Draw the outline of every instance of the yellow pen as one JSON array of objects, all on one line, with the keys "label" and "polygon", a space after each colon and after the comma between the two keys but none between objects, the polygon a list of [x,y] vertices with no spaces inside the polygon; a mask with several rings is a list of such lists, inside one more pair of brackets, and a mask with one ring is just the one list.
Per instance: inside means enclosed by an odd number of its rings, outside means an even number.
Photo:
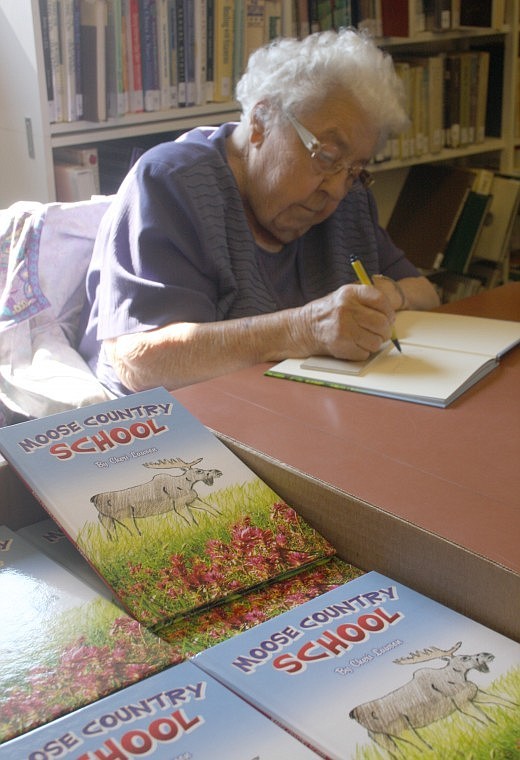
[{"label": "yellow pen", "polygon": [[[360,259],[355,256],[350,256],[350,263],[360,283],[366,285],[373,285],[372,280],[366,271],[364,266]],[[394,329],[393,328],[391,339],[395,347],[402,353],[402,350]]]}]

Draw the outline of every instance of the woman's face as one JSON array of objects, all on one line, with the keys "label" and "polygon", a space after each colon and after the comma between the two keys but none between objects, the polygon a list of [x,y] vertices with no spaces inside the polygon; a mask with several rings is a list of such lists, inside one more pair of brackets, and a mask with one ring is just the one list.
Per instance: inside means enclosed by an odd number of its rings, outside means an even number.
[{"label": "woman's face", "polygon": [[[346,168],[333,175],[323,173],[302,142],[295,129],[289,122],[271,124],[265,131],[261,121],[253,126],[245,186],[246,199],[253,217],[253,229],[259,243],[264,236],[267,244],[285,244],[303,235],[309,228],[330,216],[353,185]],[[345,166],[365,164],[374,152],[378,135],[362,110],[344,97],[330,97],[323,101],[319,109],[299,116],[299,122],[322,143],[336,147]]]}]

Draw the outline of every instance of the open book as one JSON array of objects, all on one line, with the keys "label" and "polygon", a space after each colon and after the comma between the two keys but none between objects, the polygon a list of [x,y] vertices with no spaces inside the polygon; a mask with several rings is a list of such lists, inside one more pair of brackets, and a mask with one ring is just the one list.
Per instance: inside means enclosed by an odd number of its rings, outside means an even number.
[{"label": "open book", "polygon": [[520,322],[509,321],[434,312],[403,311],[398,313],[395,325],[395,331],[402,349],[400,354],[391,343],[365,362],[345,362],[329,357],[310,357],[306,359],[287,359],[270,368],[265,374],[274,377],[283,378],[441,407],[446,407],[497,366],[501,355],[520,342]]},{"label": "open book", "polygon": [[181,618],[222,603],[237,595],[280,580],[335,555],[333,547],[297,514],[211,432],[163,388],[160,388],[0,429],[0,450],[44,507],[109,587],[128,612],[140,622],[157,631]]}]

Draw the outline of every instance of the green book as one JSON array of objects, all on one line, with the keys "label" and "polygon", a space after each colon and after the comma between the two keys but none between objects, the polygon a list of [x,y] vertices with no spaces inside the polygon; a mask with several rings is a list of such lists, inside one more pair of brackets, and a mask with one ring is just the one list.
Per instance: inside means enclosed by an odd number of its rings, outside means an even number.
[{"label": "green book", "polygon": [[472,190],[468,194],[464,206],[450,238],[444,252],[443,265],[449,272],[464,274],[467,270],[481,230],[486,218],[492,195],[478,193]]}]

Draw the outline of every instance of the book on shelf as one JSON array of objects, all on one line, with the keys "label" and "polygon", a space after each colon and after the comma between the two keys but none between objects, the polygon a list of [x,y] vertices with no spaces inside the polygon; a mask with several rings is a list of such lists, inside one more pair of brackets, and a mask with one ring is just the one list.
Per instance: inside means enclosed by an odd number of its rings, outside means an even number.
[{"label": "book on shelf", "polygon": [[61,58],[61,50],[59,25],[60,21],[59,6],[58,0],[47,0],[44,12],[44,17],[48,26],[49,46],[50,74],[52,86],[53,99],[51,103],[51,121],[59,123],[64,121],[63,95],[63,68]]},{"label": "book on shelf", "polygon": [[197,31],[195,27],[195,9],[193,0],[184,0],[185,36],[185,44],[184,48],[185,56],[186,84],[186,106],[195,106],[196,102],[195,41]]},{"label": "book on shelf", "polygon": [[80,13],[80,31],[81,65],[83,88],[83,115],[86,120],[93,121],[105,121],[107,117],[106,59],[107,4],[105,0],[81,0]]},{"label": "book on shelf", "polygon": [[499,263],[503,261],[507,254],[514,223],[518,213],[520,198],[520,182],[518,178],[494,174],[490,189],[491,200],[486,218],[473,251],[473,260],[486,260],[492,262]]},{"label": "book on shelf", "polygon": [[48,105],[49,120],[50,124],[56,121],[56,117],[54,100],[53,81],[51,57],[51,40],[50,33],[48,0],[39,0],[39,7],[43,57],[45,76],[46,93]]},{"label": "book on shelf", "polygon": [[128,92],[126,78],[126,55],[123,34],[123,21],[122,0],[107,0],[107,25],[106,60],[107,116],[115,118],[125,115],[128,111]]},{"label": "book on shelf", "polygon": [[206,0],[206,101],[211,103],[214,99],[214,55],[215,33],[215,0]]},{"label": "book on shelf", "polygon": [[295,512],[277,494],[164,389],[160,388],[0,429],[0,450],[42,505],[108,585],[117,599],[132,616],[155,631],[183,617],[225,602],[228,596],[252,590],[296,573],[334,555],[334,548]]},{"label": "book on shelf", "polygon": [[426,31],[435,32],[441,32],[449,30],[453,28],[452,10],[452,0],[422,0],[425,16],[425,27]]},{"label": "book on shelf", "polygon": [[130,113],[140,113],[144,111],[143,77],[142,70],[142,54],[140,20],[139,5],[139,0],[122,0],[123,19],[122,24],[125,42],[126,58],[126,71],[128,95],[128,107]]},{"label": "book on shelf", "polygon": [[442,265],[449,273],[466,274],[481,231],[484,225],[491,202],[491,194],[487,192],[478,192],[472,189],[468,193],[459,217],[445,249]]},{"label": "book on shelf", "polygon": [[75,202],[84,200],[88,200],[97,193],[96,182],[94,171],[92,167],[78,164],[54,162],[54,173],[57,201],[62,202]]},{"label": "book on shelf", "polygon": [[267,376],[304,382],[445,408],[498,366],[500,357],[520,342],[520,323],[509,321],[431,312],[402,311],[397,314],[395,331],[402,349],[402,354],[390,343],[373,359],[366,362],[357,373],[352,373],[351,362],[347,362],[346,371],[342,371],[342,361],[329,357],[313,357],[313,369],[307,369],[302,365],[309,359],[287,359],[275,365],[265,372]]},{"label": "book on shelf", "polygon": [[380,573],[372,572],[212,648],[202,651],[191,662],[330,760],[365,757],[431,754],[437,757],[451,757],[455,746],[460,756],[470,757],[474,752],[500,746],[506,754],[516,752],[520,714],[520,644]]},{"label": "book on shelf", "polygon": [[388,233],[394,242],[416,266],[427,272],[441,267],[445,248],[461,212],[467,195],[474,180],[474,175],[464,168],[453,165],[427,164],[418,164],[410,168],[386,227]]},{"label": "book on shelf", "polygon": [[77,77],[76,72],[76,41],[74,0],[60,0],[59,7],[59,23],[60,56],[62,71],[62,87],[63,121],[70,122],[79,119],[78,108]]},{"label": "book on shelf", "polygon": [[121,760],[145,756],[157,760],[166,760],[210,757],[214,760],[242,760],[246,758],[265,758],[271,760],[314,760],[318,757],[313,751],[224,686],[191,663],[187,662],[176,665],[31,732],[0,746],[0,760],[59,757],[71,760],[90,760],[96,758],[111,758]]},{"label": "book on shelf", "polygon": [[93,145],[87,146],[60,147],[53,150],[53,159],[55,163],[62,163],[75,164],[92,169],[94,184],[94,190],[93,194],[100,194],[99,156],[97,147]]},{"label": "book on shelf", "polygon": [[157,49],[158,71],[159,105],[160,110],[165,110],[169,109],[173,106],[171,94],[171,76],[170,53],[170,37],[168,0],[157,0],[156,14],[157,30]]},{"label": "book on shelf", "polygon": [[242,50],[241,71],[244,71],[249,57],[253,51],[262,46],[265,40],[265,0],[250,0],[244,4],[244,13],[242,21],[242,27],[239,32],[243,38]]},{"label": "book on shelf", "polygon": [[213,100],[217,102],[231,101],[233,94],[233,43],[235,0],[215,0],[214,27],[214,83]]},{"label": "book on shelf", "polygon": [[194,24],[193,33],[194,55],[194,74],[195,88],[194,101],[196,105],[204,105],[207,101],[207,38],[208,34],[207,17],[207,7],[206,0],[195,0],[193,10]]},{"label": "book on shelf", "polygon": [[408,37],[415,37],[417,33],[425,31],[425,15],[423,3],[416,0],[381,0],[381,14],[382,32],[383,36]]},{"label": "book on shelf", "polygon": [[4,742],[133,683],[176,662],[174,649],[62,566],[48,557],[20,534],[0,525],[0,645],[2,653],[0,660],[0,746]]},{"label": "book on shelf", "polygon": [[157,0],[139,0],[140,37],[141,41],[142,85],[143,90],[144,110],[148,112],[154,112],[160,110],[159,73],[158,67],[159,65],[157,53],[158,49],[157,38],[158,34],[157,23]]},{"label": "book on shelf", "polygon": [[[282,0],[266,0],[265,5],[264,36],[264,42],[266,43],[281,37],[283,29],[283,15]],[[335,4],[339,22],[339,15],[341,10],[340,6],[345,4],[338,1]],[[342,22],[341,26],[347,26],[348,24]]]},{"label": "book on shelf", "polygon": [[482,27],[496,29],[502,29],[505,22],[505,0],[460,0],[460,26],[465,27]]}]

